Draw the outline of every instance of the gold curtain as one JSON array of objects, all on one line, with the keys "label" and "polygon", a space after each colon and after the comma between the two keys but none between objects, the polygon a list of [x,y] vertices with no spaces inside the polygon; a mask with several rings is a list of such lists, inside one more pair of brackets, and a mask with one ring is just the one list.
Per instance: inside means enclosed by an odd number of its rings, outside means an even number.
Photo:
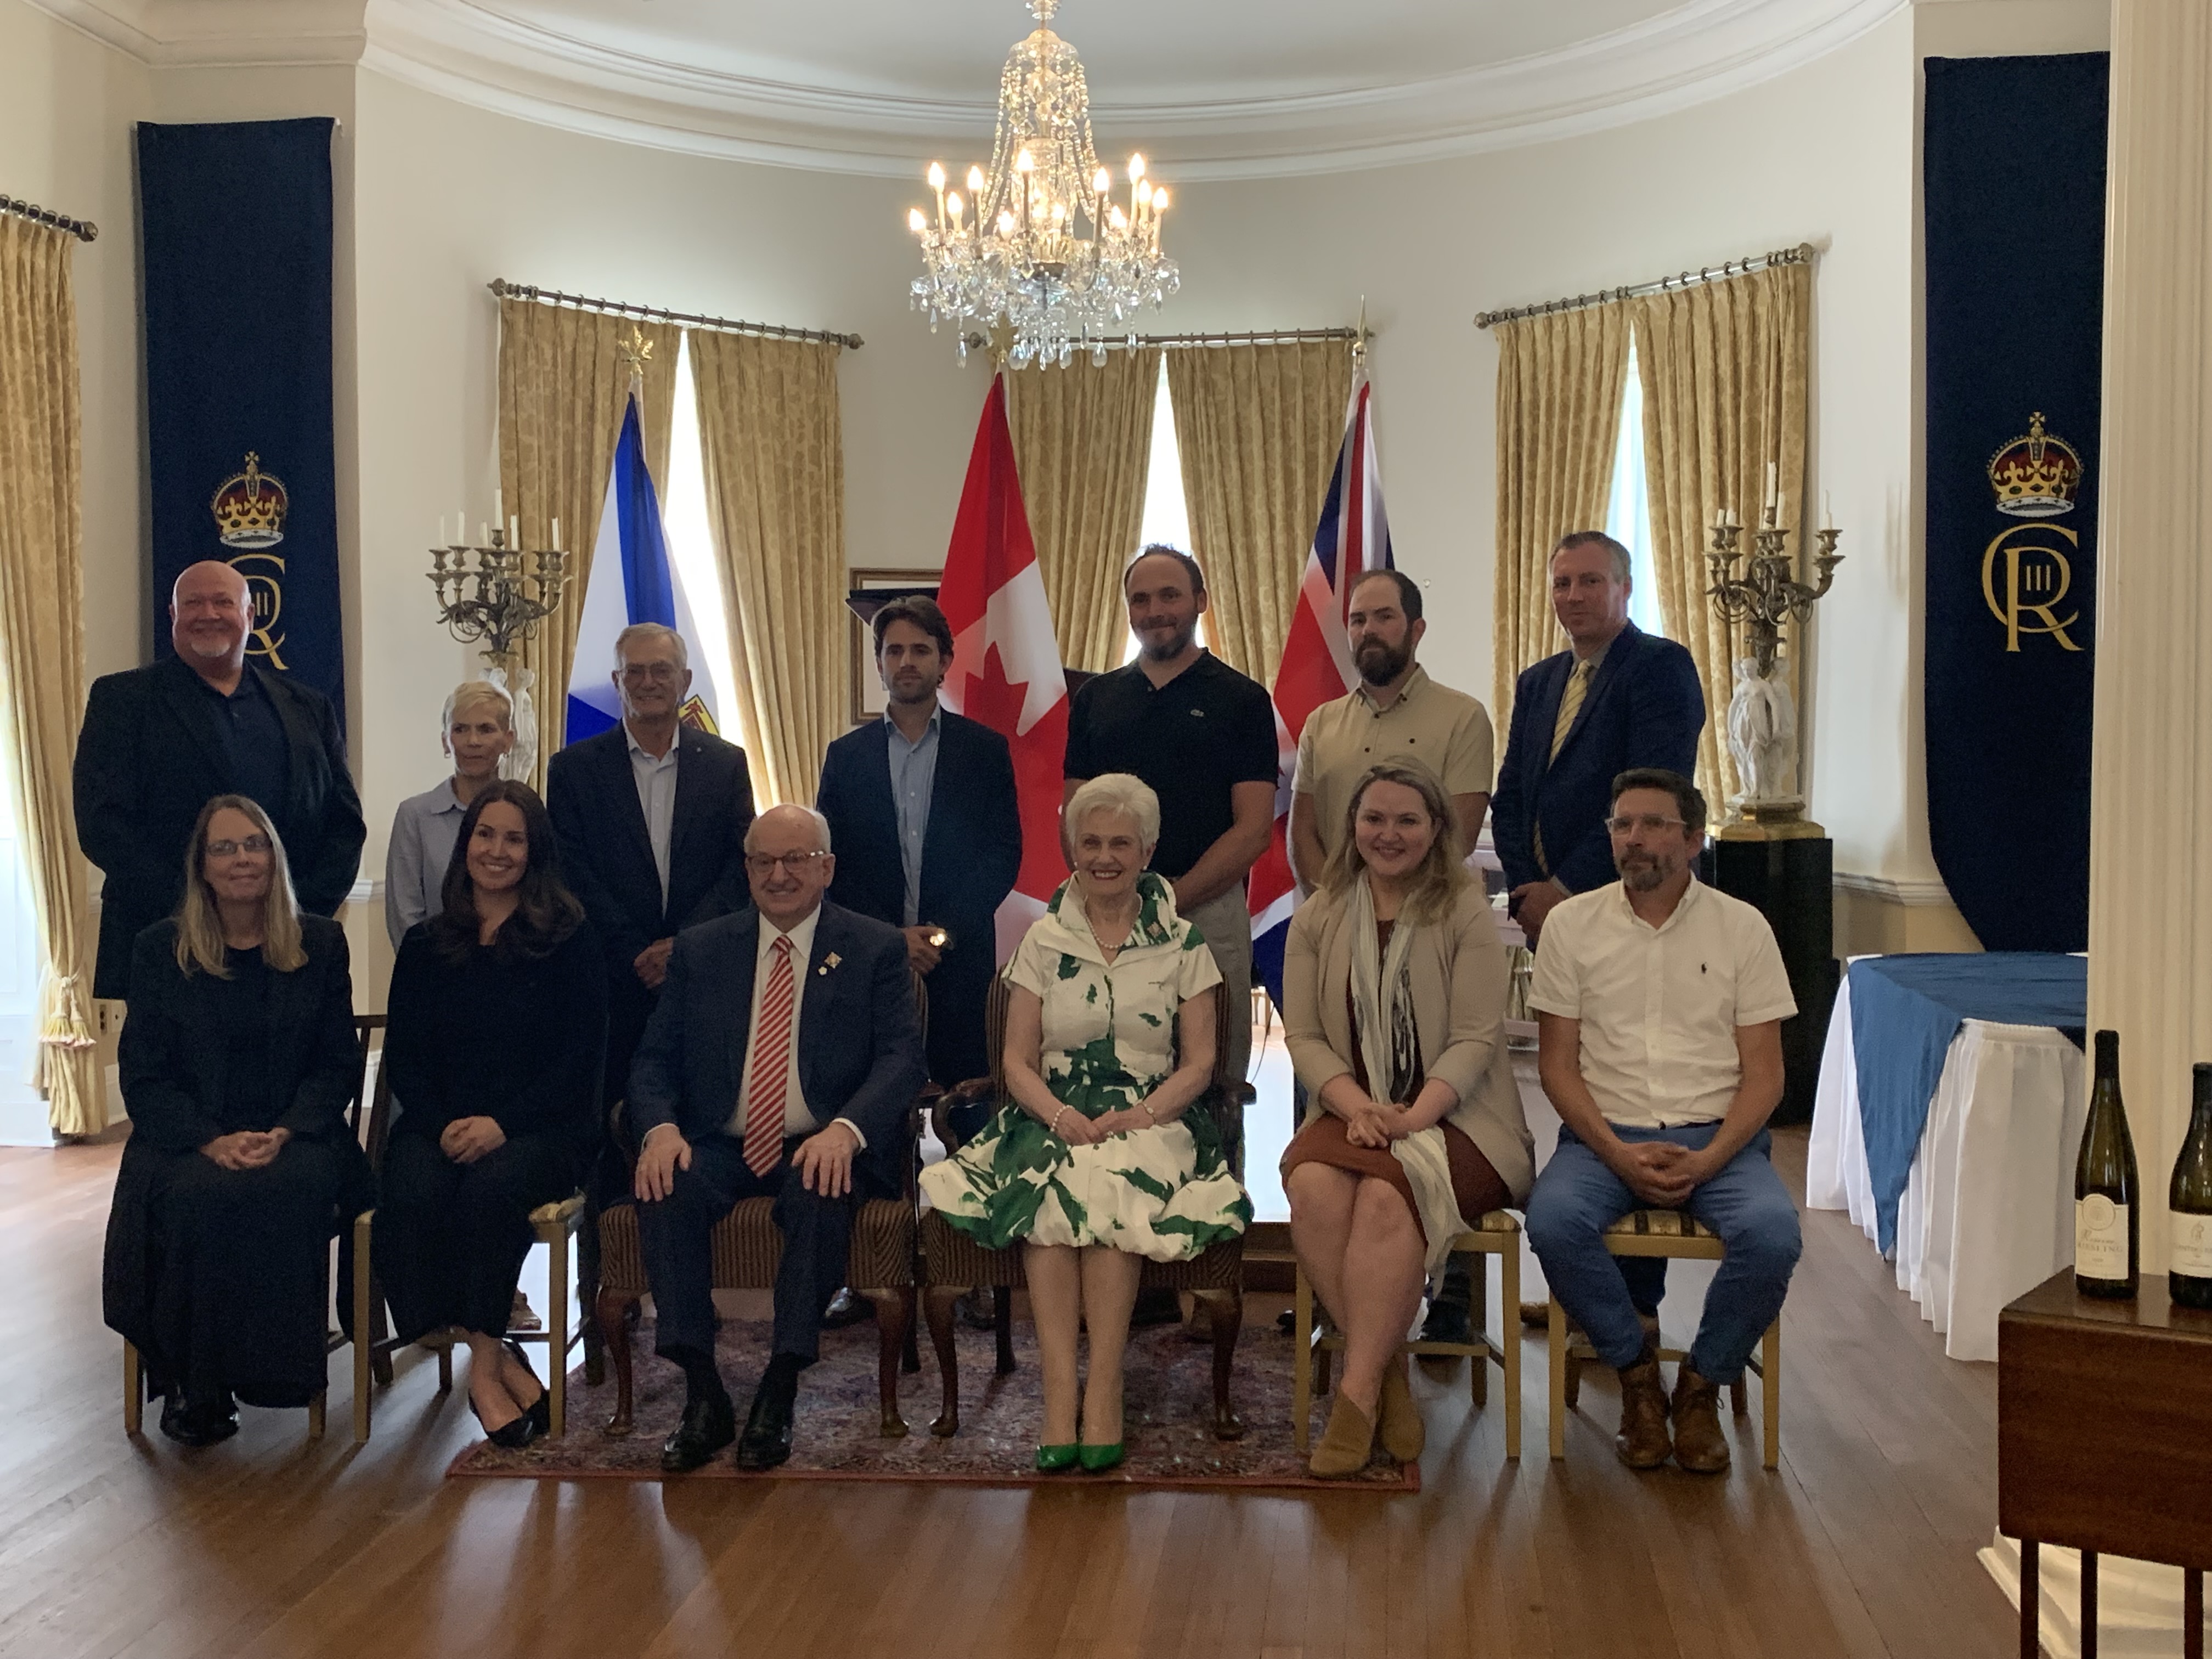
[{"label": "gold curtain", "polygon": [[1013,370],[1007,374],[1009,422],[1026,509],[1065,665],[1097,672],[1121,665],[1127,637],[1126,611],[1121,598],[1121,576],[1136,546],[1142,520],[1161,352],[1156,348],[1110,351],[1103,368],[1080,354],[1065,367]]},{"label": "gold curtain", "polygon": [[1341,441],[1352,378],[1352,342],[1335,340],[1177,349],[1170,352],[1168,374],[1194,553],[1206,571],[1212,601],[1205,625],[1211,649],[1230,665],[1263,684],[1272,684],[1296,604],[1298,584]]},{"label": "gold curtain", "polygon": [[557,516],[573,575],[559,605],[521,648],[522,665],[536,677],[531,690],[538,726],[538,761],[529,781],[543,792],[546,762],[564,739],[567,692],[595,539],[630,379],[623,352],[635,330],[652,348],[644,368],[641,414],[648,470],[664,492],[672,434],[679,331],[675,326],[506,297],[500,301],[499,405],[499,473],[508,513],[520,516],[524,546],[544,547]]},{"label": "gold curtain", "polygon": [[1617,303],[1498,324],[1499,353],[1496,395],[1497,492],[1493,630],[1493,708],[1502,728],[1510,720],[1512,691],[1520,672],[1566,647],[1549,599],[1548,558],[1561,537],[1572,531],[1604,528],[1626,377],[1629,333],[1626,307]]},{"label": "gold curtain", "polygon": [[38,1076],[56,1133],[95,1134],[106,1126],[106,1104],[92,1028],[88,884],[76,842],[70,784],[75,732],[84,696],[81,559],[81,434],[76,332],[71,274],[74,236],[0,213],[0,701],[5,701],[5,762],[18,801],[42,959]]},{"label": "gold curtain", "polygon": [[731,630],[739,724],[760,805],[813,802],[823,750],[848,726],[842,459],[836,344],[696,331],[690,335],[708,508]]},{"label": "gold curtain", "polygon": [[[1733,662],[1744,651],[1743,630],[1722,623],[1705,595],[1710,579],[1705,555],[1716,509],[1732,507],[1746,525],[1738,551],[1748,553],[1766,493],[1766,466],[1777,465],[1781,503],[1776,523],[1791,532],[1789,551],[1802,557],[1802,503],[1808,432],[1811,266],[1798,263],[1632,301],[1644,411],[1645,457],[1659,595],[1666,630],[1691,651],[1704,684],[1709,714],[1699,751],[1698,776],[1717,817],[1741,785],[1725,741],[1725,716],[1733,691]],[[1801,697],[1801,623],[1786,628],[1784,661],[1793,700]]]}]

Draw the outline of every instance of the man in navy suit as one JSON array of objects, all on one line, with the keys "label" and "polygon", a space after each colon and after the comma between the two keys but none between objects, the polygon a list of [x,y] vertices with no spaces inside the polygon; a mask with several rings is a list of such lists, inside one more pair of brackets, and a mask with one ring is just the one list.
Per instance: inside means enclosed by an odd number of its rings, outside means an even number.
[{"label": "man in navy suit", "polygon": [[684,1370],[688,1393],[682,1421],[663,1445],[662,1468],[674,1474],[696,1468],[737,1437],[732,1404],[715,1366],[710,1235],[716,1224],[744,1199],[769,1196],[784,1245],[775,1285],[773,1352],[752,1402],[736,1459],[740,1468],[769,1469],[788,1458],[799,1373],[816,1359],[822,1312],[845,1276],[851,1218],[860,1196],[896,1194],[908,1144],[906,1114],[926,1075],[906,943],[897,930],[822,900],[836,872],[827,823],[813,810],[785,805],[759,816],[747,835],[744,865],[754,908],[681,932],[669,958],[664,989],[631,1068],[627,1113],[640,1149],[635,1176],[641,1239],[657,1312],[657,1352]]},{"label": "man in navy suit", "polygon": [[1528,668],[1516,682],[1507,745],[1492,805],[1494,842],[1510,891],[1510,908],[1534,947],[1549,912],[1568,896],[1607,884],[1616,878],[1607,830],[1613,778],[1630,769],[1657,768],[1687,776],[1692,774],[1706,709],[1695,662],[1680,644],[1641,632],[1628,618],[1632,568],[1626,548],[1602,532],[1580,531],[1564,536],[1549,561],[1553,605],[1571,647]]},{"label": "man in navy suit", "polygon": [[889,699],[885,717],[850,732],[828,746],[817,793],[817,807],[828,820],[838,854],[830,902],[902,929],[915,971],[924,975],[928,1000],[927,1053],[931,1080],[946,1087],[988,1073],[984,1008],[996,959],[994,915],[1014,885],[1023,854],[1022,826],[1008,742],[991,727],[941,708],[937,694],[954,656],[951,630],[934,601],[916,596],[890,601],[872,620],[878,665]]},{"label": "man in navy suit", "polygon": [[548,766],[546,802],[559,847],[563,877],[581,902],[606,954],[610,992],[605,1088],[610,1103],[623,1097],[632,1059],[665,980],[674,936],[681,927],[731,913],[744,906],[744,839],[755,811],[744,750],[679,721],[691,678],[684,640],[666,626],[640,623],[617,635],[614,678],[624,714],[619,725],[558,750]]}]

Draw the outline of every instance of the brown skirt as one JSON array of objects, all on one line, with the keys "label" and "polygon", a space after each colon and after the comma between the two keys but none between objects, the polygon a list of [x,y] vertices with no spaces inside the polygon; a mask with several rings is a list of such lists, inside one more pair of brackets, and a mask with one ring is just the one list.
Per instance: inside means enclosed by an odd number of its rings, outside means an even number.
[{"label": "brown skirt", "polygon": [[[1292,1170],[1304,1163],[1318,1163],[1390,1184],[1405,1202],[1426,1243],[1414,1195],[1404,1167],[1390,1151],[1358,1146],[1348,1141],[1345,1120],[1325,1111],[1297,1133],[1286,1149],[1279,1166],[1286,1184]],[[1488,1211],[1506,1207],[1511,1201],[1510,1189],[1488,1160],[1464,1132],[1448,1121],[1442,1124],[1454,1193],[1462,1217],[1471,1223]]]}]

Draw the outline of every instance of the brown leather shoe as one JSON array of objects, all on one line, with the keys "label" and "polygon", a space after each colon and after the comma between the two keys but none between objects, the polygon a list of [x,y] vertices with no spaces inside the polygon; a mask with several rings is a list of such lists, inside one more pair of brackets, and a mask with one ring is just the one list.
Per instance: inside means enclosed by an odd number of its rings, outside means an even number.
[{"label": "brown leather shoe", "polygon": [[1425,1446],[1425,1425],[1411,1390],[1404,1358],[1395,1358],[1384,1370],[1378,1401],[1378,1439],[1387,1455],[1401,1465],[1418,1462]]},{"label": "brown leather shoe", "polygon": [[1364,1471],[1370,1459],[1376,1425],[1339,1389],[1322,1438],[1316,1446],[1309,1460],[1309,1472],[1317,1479],[1347,1479]]},{"label": "brown leather shoe", "polygon": [[1668,1424],[1668,1405],[1655,1350],[1648,1345],[1638,1361],[1619,1370],[1621,1401],[1620,1425],[1616,1437],[1616,1451],[1622,1462],[1633,1468],[1648,1469],[1664,1464],[1672,1450]]},{"label": "brown leather shoe", "polygon": [[1674,1433],[1674,1455],[1680,1467],[1696,1474],[1723,1473],[1729,1466],[1730,1453],[1719,1421],[1717,1401],[1720,1385],[1701,1376],[1685,1361],[1680,1364],[1672,1403]]}]

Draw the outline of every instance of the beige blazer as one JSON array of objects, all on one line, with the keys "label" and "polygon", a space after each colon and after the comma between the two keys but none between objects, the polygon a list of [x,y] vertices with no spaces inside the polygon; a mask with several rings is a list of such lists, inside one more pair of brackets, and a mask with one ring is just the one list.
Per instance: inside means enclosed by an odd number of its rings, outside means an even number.
[{"label": "beige blazer", "polygon": [[[1534,1179],[1533,1146],[1504,1042],[1503,1023],[1510,981],[1508,959],[1481,888],[1466,889],[1447,921],[1419,927],[1411,943],[1409,961],[1416,1027],[1425,1077],[1445,1083],[1460,1097],[1447,1119],[1468,1135],[1504,1181],[1516,1204],[1524,1202]],[[1321,1088],[1331,1079],[1351,1071],[1354,1043],[1347,1004],[1352,944],[1347,905],[1336,897],[1318,890],[1302,902],[1293,917],[1285,949],[1284,1028],[1295,1072],[1310,1093],[1306,1122],[1322,1114]]]}]

